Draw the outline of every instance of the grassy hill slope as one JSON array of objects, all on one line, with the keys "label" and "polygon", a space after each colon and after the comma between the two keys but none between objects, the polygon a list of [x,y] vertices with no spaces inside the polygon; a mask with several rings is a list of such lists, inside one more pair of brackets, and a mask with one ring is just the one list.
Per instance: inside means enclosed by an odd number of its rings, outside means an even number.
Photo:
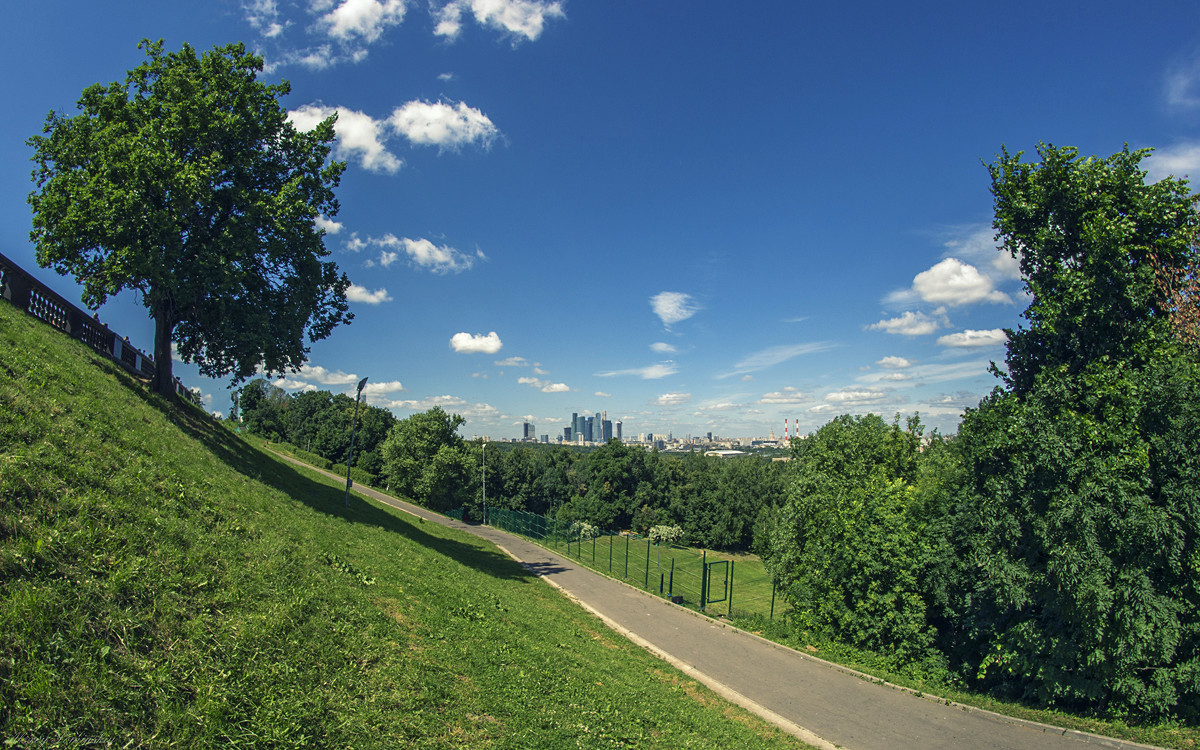
[{"label": "grassy hill slope", "polygon": [[484,542],[355,498],[345,510],[339,486],[257,450],[197,410],[167,405],[121,369],[4,303],[0,303],[0,741],[37,746],[221,747],[789,747],[801,744],[728,703],[622,639]]}]

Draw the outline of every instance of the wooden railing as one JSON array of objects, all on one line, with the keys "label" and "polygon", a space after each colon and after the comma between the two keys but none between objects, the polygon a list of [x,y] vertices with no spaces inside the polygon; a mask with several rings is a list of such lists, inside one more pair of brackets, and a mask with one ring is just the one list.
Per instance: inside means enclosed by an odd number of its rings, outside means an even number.
[{"label": "wooden railing", "polygon": [[[0,290],[5,300],[67,334],[80,340],[99,353],[116,361],[137,376],[153,380],[156,372],[154,360],[132,345],[127,336],[123,338],[99,321],[96,315],[90,315],[47,287],[4,255],[0,253]],[[174,386],[179,396],[199,405],[198,397],[175,377]]]}]

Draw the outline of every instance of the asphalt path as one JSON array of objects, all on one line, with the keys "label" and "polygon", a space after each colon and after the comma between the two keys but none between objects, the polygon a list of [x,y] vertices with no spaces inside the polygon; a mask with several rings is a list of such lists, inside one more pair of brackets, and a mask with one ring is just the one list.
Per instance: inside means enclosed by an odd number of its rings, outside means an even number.
[{"label": "asphalt path", "polygon": [[[817,747],[874,750],[915,747],[934,749],[987,748],[999,750],[1082,750],[1086,748],[1144,748],[1148,746],[1017,719],[915,693],[781,645],[700,614],[593,571],[568,558],[522,538],[491,527],[463,523],[359,485],[354,491],[421,518],[470,533],[492,542],[534,574],[551,584],[616,630],[727,698]],[[280,454],[292,463],[313,467]]]}]

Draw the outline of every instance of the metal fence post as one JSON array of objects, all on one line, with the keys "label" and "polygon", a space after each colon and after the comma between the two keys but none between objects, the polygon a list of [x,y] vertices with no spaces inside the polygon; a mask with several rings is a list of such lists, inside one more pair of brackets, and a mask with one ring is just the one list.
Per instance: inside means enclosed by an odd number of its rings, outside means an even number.
[{"label": "metal fence post", "polygon": [[728,590],[727,594],[728,598],[727,612],[727,616],[731,618],[732,616],[732,604],[734,581],[735,560],[729,560],[729,575]]},{"label": "metal fence post", "polygon": [[645,561],[645,573],[644,588],[648,590],[649,583],[649,556],[651,543],[649,539],[647,539],[647,545]]}]

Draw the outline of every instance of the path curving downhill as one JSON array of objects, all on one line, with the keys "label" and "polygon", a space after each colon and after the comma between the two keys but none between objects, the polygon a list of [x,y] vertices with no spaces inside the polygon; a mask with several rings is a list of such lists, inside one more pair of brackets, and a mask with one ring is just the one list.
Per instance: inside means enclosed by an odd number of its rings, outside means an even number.
[{"label": "path curving downhill", "polygon": [[[859,750],[991,748],[997,750],[1085,750],[1089,748],[1146,748],[1150,746],[1022,720],[918,695],[770,641],[705,616],[598,573],[520,537],[491,527],[465,524],[366,487],[355,486],[356,492],[424,519],[471,533],[495,544],[531,572],[557,588],[619,632],[725,697],[817,747]],[[315,468],[279,453],[282,458],[309,468]]]}]

